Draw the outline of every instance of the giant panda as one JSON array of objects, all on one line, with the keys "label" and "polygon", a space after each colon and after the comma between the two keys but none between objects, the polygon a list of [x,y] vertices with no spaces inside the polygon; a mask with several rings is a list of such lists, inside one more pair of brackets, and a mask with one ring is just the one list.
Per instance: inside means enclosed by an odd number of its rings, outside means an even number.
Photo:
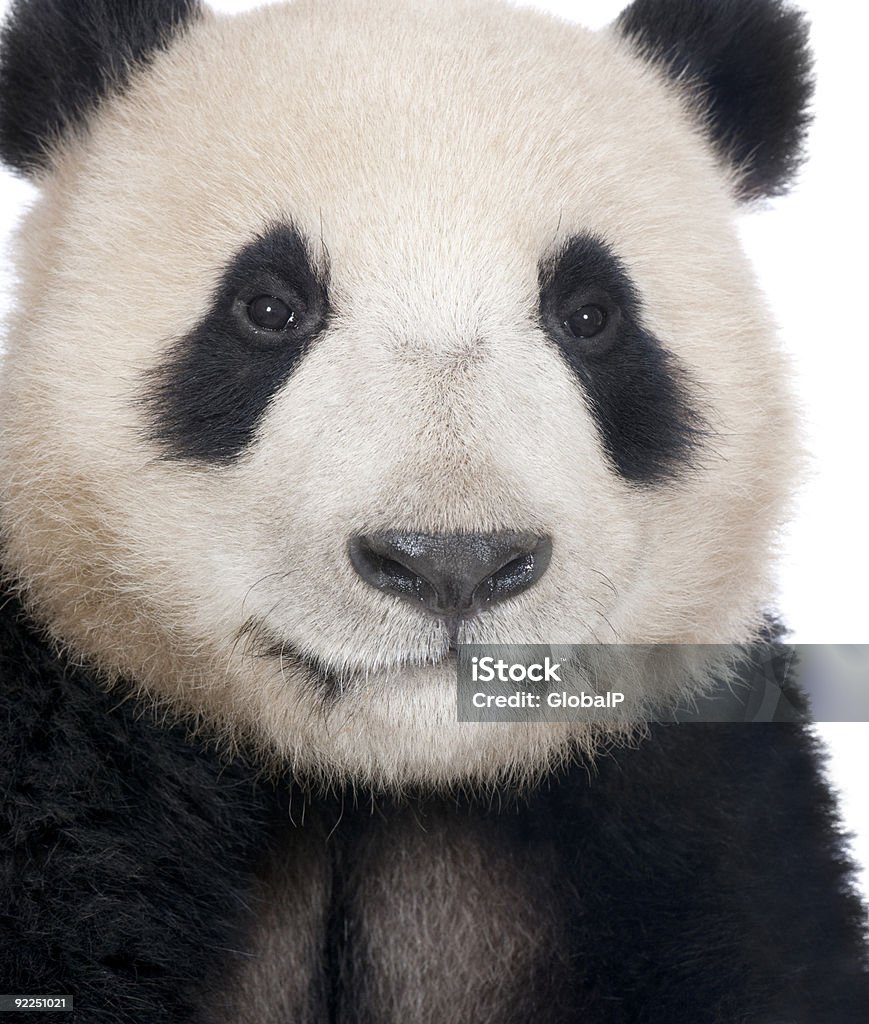
[{"label": "giant panda", "polygon": [[[635,0],[607,30],[590,32],[538,12],[484,0],[300,0],[223,18],[193,0],[14,0],[0,43],[0,156],[41,191],[17,236],[18,301],[7,331],[0,403],[2,866],[0,986],[5,993],[71,997],[77,1021],[341,1024],[858,1024],[869,1012],[863,915],[815,744],[801,711],[790,722],[673,725],[663,711],[707,692],[713,671],[688,659],[698,644],[780,656],[780,629],[770,616],[772,552],[802,466],[787,362],[735,231],[738,210],[786,189],[801,155],[812,78],[803,16],[779,0]],[[635,722],[459,722],[456,712],[457,651],[471,644],[666,645],[686,652],[684,665],[634,678],[630,698],[644,714]]]}]

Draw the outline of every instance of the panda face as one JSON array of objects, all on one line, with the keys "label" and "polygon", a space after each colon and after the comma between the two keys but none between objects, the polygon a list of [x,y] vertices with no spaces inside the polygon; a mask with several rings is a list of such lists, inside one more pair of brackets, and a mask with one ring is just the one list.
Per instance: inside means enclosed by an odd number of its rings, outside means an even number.
[{"label": "panda face", "polygon": [[21,233],[22,286],[4,382],[2,455],[5,560],[58,637],[114,675],[298,769],[377,784],[440,783],[538,771],[595,736],[562,726],[457,724],[453,651],[457,643],[744,642],[757,627],[769,592],[769,553],[793,477],[793,419],[782,355],[733,229],[739,175],[720,160],[681,92],[615,28],[596,35],[528,11],[487,4],[344,3],[277,6],[229,20],[201,13],[80,131],[66,136],[40,175],[44,194]]}]

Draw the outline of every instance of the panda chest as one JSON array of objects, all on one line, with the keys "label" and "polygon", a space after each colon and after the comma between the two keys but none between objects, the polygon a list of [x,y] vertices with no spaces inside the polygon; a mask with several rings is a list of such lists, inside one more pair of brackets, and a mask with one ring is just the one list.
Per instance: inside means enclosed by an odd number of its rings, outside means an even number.
[{"label": "panda chest", "polygon": [[569,978],[568,929],[563,900],[557,898],[558,875],[555,851],[545,843],[524,841],[512,822],[452,815],[447,811],[420,815],[409,808],[388,817],[371,816],[340,825],[330,835],[325,827],[285,828],[262,865],[249,903],[251,912],[240,957],[227,979],[226,1021],[284,1024],[379,1021],[442,1024],[450,1019],[489,1022],[535,1020],[542,1006],[551,1014],[573,988]]}]

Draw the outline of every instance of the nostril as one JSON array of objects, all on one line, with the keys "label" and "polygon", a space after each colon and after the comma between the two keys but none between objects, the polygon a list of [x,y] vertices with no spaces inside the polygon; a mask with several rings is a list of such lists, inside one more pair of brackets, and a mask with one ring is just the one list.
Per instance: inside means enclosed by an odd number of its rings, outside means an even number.
[{"label": "nostril", "polygon": [[474,603],[493,603],[515,595],[527,589],[540,579],[547,569],[551,559],[552,547],[551,538],[546,537],[537,539],[532,549],[513,558],[481,583],[474,595]]},{"label": "nostril", "polygon": [[349,553],[351,562],[359,575],[371,585],[380,590],[393,593],[426,603],[434,597],[433,588],[418,573],[395,559],[376,549],[376,544],[365,537],[354,537],[349,544]]},{"label": "nostril", "polygon": [[[529,554],[514,559],[491,576],[478,589],[483,591],[482,598],[487,601],[497,600],[499,594],[503,593],[507,594],[515,592],[519,587],[524,587],[532,575],[534,566],[534,557]],[[475,600],[477,595],[475,591]]]},{"label": "nostril", "polygon": [[371,571],[369,579],[378,589],[406,595],[424,602],[434,597],[433,588],[420,576],[394,559],[374,553],[370,559]]}]

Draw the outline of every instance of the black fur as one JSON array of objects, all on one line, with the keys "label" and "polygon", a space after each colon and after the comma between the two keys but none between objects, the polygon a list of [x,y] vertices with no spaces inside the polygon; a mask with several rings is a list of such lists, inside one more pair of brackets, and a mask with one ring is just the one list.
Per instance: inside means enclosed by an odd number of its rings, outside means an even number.
[{"label": "black fur", "polygon": [[[290,808],[290,783],[275,789],[240,761],[221,767],[215,756],[118,694],[105,694],[88,674],[58,659],[32,628],[14,598],[0,601],[0,871],[0,992],[73,994],[77,1019],[92,1024],[218,1021],[235,972],[251,960],[246,935],[254,873],[266,849],[282,858],[317,856],[330,881],[322,889],[321,964],[311,973],[310,1004],[322,1007],[318,1020],[358,1024],[383,1019],[365,953],[369,912],[406,923],[408,891],[378,892],[375,908],[367,880],[395,862],[416,898],[421,929],[446,891],[460,911],[463,893],[480,883],[478,858],[454,860],[448,887],[429,894],[426,887],[452,843],[492,852],[495,884],[524,879],[540,894],[539,913],[570,922],[566,934],[553,931],[538,988],[521,990],[504,1024],[580,1021],[591,1024],[864,1024],[869,1008],[861,916],[815,742],[803,724],[654,726],[644,743],[603,757],[589,774],[583,767],[551,780],[526,799],[506,792],[491,799],[414,797],[356,802],[348,792]],[[436,947],[422,975],[432,984],[442,984]],[[285,1024],[290,1017],[267,1017],[261,1024]]]},{"label": "black fur", "polygon": [[136,67],[144,64],[200,11],[199,0],[14,0],[0,39],[0,156],[8,165],[26,174],[48,167],[52,148],[71,132],[82,128],[108,93],[124,89]]},{"label": "black fur", "polygon": [[[617,471],[627,480],[649,483],[666,479],[690,462],[703,437],[703,420],[690,398],[686,375],[677,361],[643,325],[641,303],[625,267],[603,240],[580,235],[567,242],[560,252],[540,263],[540,316],[542,324],[574,372],[589,401],[603,443]],[[600,336],[586,340],[577,339],[565,328],[565,321],[579,308],[591,302],[608,310],[607,326]]]},{"label": "black fur", "polygon": [[17,602],[0,591],[0,790],[3,808],[0,829],[0,992],[72,994],[76,1003],[75,1020],[96,1024],[190,1021],[202,982],[219,971],[224,949],[232,946],[245,875],[261,841],[269,790],[255,783],[255,772],[240,762],[224,767],[208,749],[188,743],[179,729],[156,727],[153,716],[121,694],[102,692],[90,675],[59,660],[23,617]]},{"label": "black fur", "polygon": [[[248,245],[231,261],[215,292],[210,310],[193,330],[174,345],[167,360],[148,378],[145,396],[153,426],[150,439],[158,441],[169,456],[213,463],[227,463],[241,454],[251,442],[257,426],[274,394],[285,384],[314,339],[328,324],[327,280],[315,270],[304,240],[293,226],[275,225]],[[247,303],[259,294],[282,296],[298,314],[298,324],[285,334],[253,329],[246,315]]]},{"label": "black fur", "polygon": [[785,192],[801,160],[809,116],[807,110],[813,86],[807,24],[803,15],[781,0],[635,0],[618,18],[617,27],[623,34],[636,42],[643,54],[662,64],[674,79],[687,77],[699,89],[698,102],[708,120],[707,129],[720,156],[740,171],[739,197],[748,200]]}]

